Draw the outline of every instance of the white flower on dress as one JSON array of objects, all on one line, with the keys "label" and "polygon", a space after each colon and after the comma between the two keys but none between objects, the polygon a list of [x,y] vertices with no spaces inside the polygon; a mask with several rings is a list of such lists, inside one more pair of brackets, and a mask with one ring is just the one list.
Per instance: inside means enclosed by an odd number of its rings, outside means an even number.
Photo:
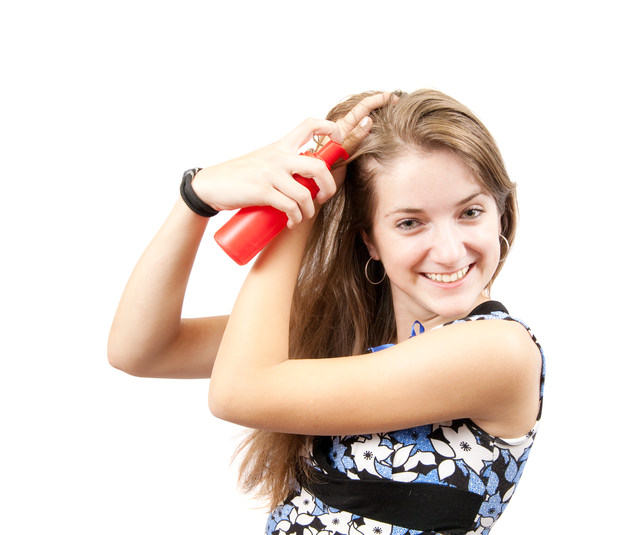
[{"label": "white flower on dress", "polygon": [[297,496],[290,501],[294,506],[298,513],[306,513],[310,514],[314,511],[316,506],[314,497],[307,490],[303,488]]},{"label": "white flower on dress", "polygon": [[376,472],[375,461],[381,462],[387,459],[394,451],[393,449],[388,446],[381,444],[381,435],[377,434],[361,442],[359,441],[354,442],[351,447],[352,452],[356,465],[358,471],[366,471],[373,475],[381,475]]},{"label": "white flower on dress", "polygon": [[442,482],[448,477],[455,473],[456,466],[453,460],[447,459],[443,461],[438,465],[438,477]]},{"label": "white flower on dress", "polygon": [[491,517],[482,517],[480,523],[482,527],[487,528],[492,526],[494,522],[494,519]]},{"label": "white flower on dress", "polygon": [[332,534],[336,533],[344,535],[348,535],[349,523],[352,518],[352,514],[347,512],[340,512],[334,513],[330,512],[321,515],[317,517],[327,529]]},{"label": "white flower on dress", "polygon": [[317,529],[310,527],[306,527],[303,531],[303,535],[331,535],[331,533],[325,530],[319,531]]},{"label": "white flower on dress", "polygon": [[302,526],[308,526],[315,518],[315,517],[308,514],[300,514],[296,517],[295,524]]},{"label": "white flower on dress", "polygon": [[410,457],[408,461],[405,466],[405,469],[410,470],[416,467],[419,463],[426,466],[435,465],[436,463],[435,455],[431,452],[426,452],[418,451],[417,453]]},{"label": "white flower on dress", "polygon": [[283,533],[289,533],[289,531],[293,525],[307,526],[313,521],[315,517],[310,515],[305,512],[299,512],[295,507],[291,509],[288,519],[282,520],[276,525],[276,529]]},{"label": "white flower on dress", "polygon": [[457,431],[450,427],[441,427],[443,433],[447,441],[446,443],[436,439],[432,439],[432,443],[437,452],[443,456],[455,459],[462,459],[476,474],[480,475],[484,467],[484,461],[491,461],[493,457],[492,451],[478,444],[473,434],[467,426],[464,425]]},{"label": "white flower on dress", "polygon": [[508,446],[508,451],[518,462],[523,455],[531,446],[533,442],[533,437],[526,437],[525,439],[519,440],[503,440]]},{"label": "white flower on dress", "polygon": [[281,520],[276,526],[276,534],[279,535],[286,535],[289,531],[291,527],[291,523],[287,520]]},{"label": "white flower on dress", "polygon": [[485,532],[486,527],[485,529],[482,525],[479,525],[475,531],[470,532],[469,531],[467,535],[483,535]]},{"label": "white flower on dress", "polygon": [[[312,527],[307,527],[302,531],[303,535],[331,535],[331,533],[325,530],[319,531],[316,529]],[[279,531],[276,535],[287,535],[288,532]]]},{"label": "white flower on dress", "polygon": [[363,518],[364,523],[357,528],[352,525],[349,531],[349,535],[391,535],[392,533],[393,526],[389,524],[376,521],[371,519]]},{"label": "white flower on dress", "polygon": [[502,501],[505,505],[511,498],[516,489],[516,485],[513,485],[510,489],[506,491]]}]

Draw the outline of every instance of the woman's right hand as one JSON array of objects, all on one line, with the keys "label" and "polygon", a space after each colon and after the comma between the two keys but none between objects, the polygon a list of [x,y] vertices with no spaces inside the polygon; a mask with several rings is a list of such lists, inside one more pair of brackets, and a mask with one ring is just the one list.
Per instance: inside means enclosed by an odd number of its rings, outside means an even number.
[{"label": "woman's right hand", "polygon": [[338,143],[342,143],[342,137],[339,126],[331,121],[316,119],[308,119],[279,141],[241,157],[201,170],[192,181],[193,189],[200,198],[216,210],[231,210],[251,206],[269,205],[285,213],[288,218],[288,227],[293,227],[304,219],[310,219],[315,213],[314,203],[309,190],[294,179],[292,175],[296,174],[313,179],[320,189],[317,199],[320,204],[326,201],[336,192],[335,180],[322,160],[298,154],[301,148],[314,136],[327,136]]},{"label": "woman's right hand", "polygon": [[[227,317],[181,319],[182,305],[191,269],[208,220],[192,212],[180,199],[136,266],[123,293],[109,336],[108,352],[110,364],[131,374],[159,377],[210,377],[218,346],[226,327]],[[216,210],[230,210],[251,206],[269,205],[288,214],[288,227],[293,227],[303,220],[313,218],[315,207],[310,192],[292,177],[296,174],[314,179],[319,188],[317,199],[322,204],[336,192],[336,179],[340,182],[340,173],[331,174],[322,160],[298,154],[301,148],[315,135],[327,137],[347,147],[355,147],[368,133],[371,123],[366,117],[370,110],[381,105],[386,99],[386,95],[376,95],[364,99],[353,111],[336,122],[309,118],[279,141],[242,157],[201,170],[192,181],[193,189],[202,200]]]},{"label": "woman's right hand", "polygon": [[304,219],[310,219],[315,214],[315,207],[309,190],[292,178],[295,174],[314,179],[319,189],[317,200],[321,205],[332,197],[344,179],[344,168],[340,168],[331,173],[321,160],[298,154],[301,148],[314,136],[329,138],[343,146],[347,152],[353,151],[368,134],[371,128],[371,120],[368,116],[371,111],[383,105],[393,96],[389,93],[378,93],[364,98],[347,114],[335,122],[317,119],[308,119],[279,141],[241,157],[201,170],[194,179],[192,185],[195,192],[202,200],[216,210],[230,210],[251,206],[271,206],[285,213],[288,218],[288,227],[292,228]]}]

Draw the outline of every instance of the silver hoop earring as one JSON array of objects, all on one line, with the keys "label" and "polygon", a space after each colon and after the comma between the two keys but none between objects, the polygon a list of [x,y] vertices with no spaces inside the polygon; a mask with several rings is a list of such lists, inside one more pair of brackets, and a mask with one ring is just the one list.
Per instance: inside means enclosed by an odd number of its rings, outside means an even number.
[{"label": "silver hoop earring", "polygon": [[384,273],[382,278],[379,281],[375,282],[371,280],[368,274],[369,265],[370,263],[373,259],[371,256],[366,263],[365,265],[364,272],[365,277],[368,282],[373,285],[378,285],[382,283],[386,277],[386,272]]},{"label": "silver hoop earring", "polygon": [[509,242],[505,236],[501,234],[500,233],[499,237],[502,241],[503,240],[507,247],[506,253],[505,253],[503,257],[501,253],[501,261],[504,261],[509,253],[510,251],[510,246]]}]

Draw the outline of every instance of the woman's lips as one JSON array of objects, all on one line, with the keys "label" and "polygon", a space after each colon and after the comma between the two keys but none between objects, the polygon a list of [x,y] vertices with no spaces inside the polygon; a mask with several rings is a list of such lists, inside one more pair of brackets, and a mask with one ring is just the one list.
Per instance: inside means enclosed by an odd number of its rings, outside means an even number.
[{"label": "woman's lips", "polygon": [[424,273],[424,276],[433,282],[449,284],[457,282],[463,279],[467,274],[471,267],[471,264],[457,271],[449,273]]}]

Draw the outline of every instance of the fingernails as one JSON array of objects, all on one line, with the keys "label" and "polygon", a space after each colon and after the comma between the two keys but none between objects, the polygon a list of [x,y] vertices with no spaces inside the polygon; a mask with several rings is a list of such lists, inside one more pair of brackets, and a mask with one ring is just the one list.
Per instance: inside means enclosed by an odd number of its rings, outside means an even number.
[{"label": "fingernails", "polygon": [[372,119],[368,116],[366,116],[359,122],[359,126],[364,129],[368,129],[372,124]]}]

